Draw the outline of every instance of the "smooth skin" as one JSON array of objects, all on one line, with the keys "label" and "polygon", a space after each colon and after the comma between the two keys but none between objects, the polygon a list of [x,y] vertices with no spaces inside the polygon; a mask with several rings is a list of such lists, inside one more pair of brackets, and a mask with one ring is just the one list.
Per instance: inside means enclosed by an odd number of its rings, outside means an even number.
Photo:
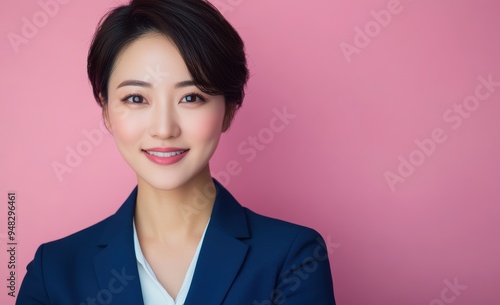
[{"label": "smooth skin", "polygon": [[[192,84],[185,86],[176,86],[177,83],[193,80],[176,46],[165,36],[155,33],[144,35],[123,49],[118,56],[108,84],[108,104],[104,111],[106,126],[112,135],[121,154],[137,175],[138,189],[135,217],[135,223],[140,244],[144,255],[159,281],[170,295],[175,299],[182,285],[186,273],[211,214],[216,194],[209,168],[209,161],[216,149],[223,129],[223,122],[225,111],[225,101],[223,95],[212,96],[204,93]],[[181,161],[170,165],[159,165],[149,160],[144,154],[143,150],[157,147],[176,147],[190,150]]]}]

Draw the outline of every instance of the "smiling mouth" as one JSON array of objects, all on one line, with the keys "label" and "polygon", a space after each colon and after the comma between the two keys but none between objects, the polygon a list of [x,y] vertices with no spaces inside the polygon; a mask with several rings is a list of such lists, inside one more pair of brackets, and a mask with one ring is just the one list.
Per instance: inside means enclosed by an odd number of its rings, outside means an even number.
[{"label": "smiling mouth", "polygon": [[149,154],[157,157],[168,158],[176,156],[184,153],[188,151],[189,149],[185,150],[184,150],[172,152],[164,152],[150,151],[144,150],[145,152]]}]

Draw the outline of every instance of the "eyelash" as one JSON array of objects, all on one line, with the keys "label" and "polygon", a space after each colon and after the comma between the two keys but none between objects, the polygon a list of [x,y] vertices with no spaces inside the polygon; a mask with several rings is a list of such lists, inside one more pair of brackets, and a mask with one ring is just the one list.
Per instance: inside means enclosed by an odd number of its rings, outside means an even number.
[{"label": "eyelash", "polygon": [[[139,97],[145,100],[144,96],[140,94],[136,93],[138,94],[130,94],[123,98],[122,101],[122,102],[134,104],[140,104],[142,103],[137,103],[129,102],[128,100],[133,97]],[[181,100],[189,96],[194,96],[198,98],[200,100],[197,102],[206,102],[206,98],[203,96],[195,92],[191,92],[183,96]],[[188,104],[194,103],[196,102],[182,102]]]},{"label": "eyelash", "polygon": [[130,94],[126,96],[122,99],[122,102],[126,103],[135,104],[140,104],[138,103],[129,102],[128,100],[133,97],[139,97],[145,100],[146,99],[142,96],[144,95],[138,94]]},{"label": "eyelash", "polygon": [[[192,93],[189,93],[185,95],[184,95],[182,99],[186,98],[187,96],[191,96],[191,95],[196,97],[199,98],[200,103],[201,102],[206,102],[206,98],[200,94],[199,94],[195,92],[190,92]],[[186,102],[189,103],[194,103],[192,102]]]}]

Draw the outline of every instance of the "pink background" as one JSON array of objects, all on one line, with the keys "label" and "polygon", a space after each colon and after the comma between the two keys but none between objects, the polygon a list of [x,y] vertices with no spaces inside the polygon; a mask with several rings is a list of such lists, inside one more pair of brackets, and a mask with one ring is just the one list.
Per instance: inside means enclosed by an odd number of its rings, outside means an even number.
[{"label": "pink background", "polygon": [[[246,99],[229,133],[224,135],[211,163],[215,178],[232,159],[240,163],[241,172],[222,181],[242,204],[260,213],[313,227],[328,240],[337,302],[341,305],[379,305],[500,304],[500,160],[500,87],[492,87],[487,98],[474,105],[472,99],[481,76],[500,82],[500,4],[495,0],[401,0],[300,1],[282,0],[215,0],[246,42],[251,75]],[[86,76],[86,56],[91,37],[100,16],[119,1],[68,1],[46,20],[39,1],[1,1],[0,80],[2,96],[0,116],[0,240],[0,304],[14,304],[13,298],[7,298],[6,208],[8,191],[17,191],[17,258],[18,288],[38,245],[67,235],[99,221],[116,210],[136,184],[135,176],[120,156],[111,136],[103,131],[99,109],[93,98]],[[66,163],[67,149],[88,148],[87,131],[97,136],[91,149],[71,171],[58,179],[52,167],[53,162]],[[22,35],[23,17],[31,20],[38,15],[38,32],[15,50],[8,38],[10,32]],[[251,160],[237,150],[239,145],[248,145],[248,136],[260,137],[266,147]],[[283,108],[297,116],[280,132],[269,133],[270,121]],[[442,130],[441,143],[427,141],[427,156],[414,141],[430,139],[434,129]],[[459,117],[452,108],[464,102],[470,110],[459,126],[449,120]],[[386,178],[387,171],[399,176],[398,165],[404,175],[391,187]],[[378,18],[387,17],[384,26],[377,25],[372,12],[389,11]],[[420,164],[412,170],[400,164],[401,158]],[[358,49],[347,57],[341,48],[348,44]],[[456,281],[463,287],[454,292],[446,285]],[[358,31],[371,34],[363,40]]]}]

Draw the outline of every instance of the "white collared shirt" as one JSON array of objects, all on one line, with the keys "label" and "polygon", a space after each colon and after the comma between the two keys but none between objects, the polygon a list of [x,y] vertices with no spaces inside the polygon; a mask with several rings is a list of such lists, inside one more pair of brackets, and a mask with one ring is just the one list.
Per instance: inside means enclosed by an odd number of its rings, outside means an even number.
[{"label": "white collared shirt", "polygon": [[139,275],[143,297],[144,305],[183,305],[187,296],[192,280],[199,254],[210,219],[207,224],[201,238],[191,263],[187,271],[181,288],[175,300],[171,297],[158,280],[143,254],[138,238],[134,218],[133,225],[135,254],[137,259]]}]

